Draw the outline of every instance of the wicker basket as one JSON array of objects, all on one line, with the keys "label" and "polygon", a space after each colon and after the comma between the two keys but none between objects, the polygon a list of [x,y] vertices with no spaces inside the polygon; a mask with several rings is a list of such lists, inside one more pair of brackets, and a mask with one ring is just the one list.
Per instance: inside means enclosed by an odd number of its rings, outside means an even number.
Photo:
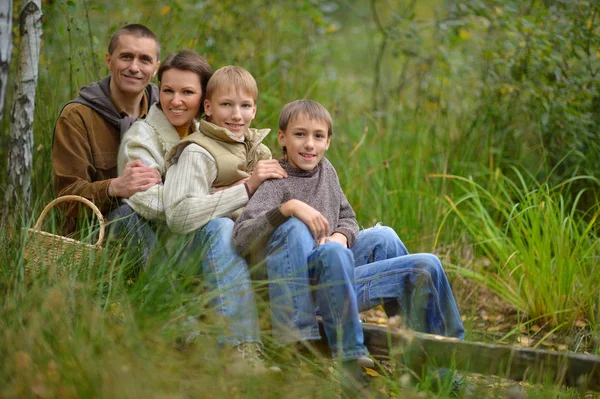
[{"label": "wicker basket", "polygon": [[[98,260],[103,249],[101,245],[104,239],[105,231],[105,224],[103,216],[97,207],[88,199],[75,195],[65,195],[57,198],[46,205],[33,228],[28,229],[28,238],[24,254],[26,264],[25,271],[27,275],[38,275],[42,269],[59,274],[82,262],[90,262],[94,263]],[[89,244],[70,238],[41,231],[42,224],[46,216],[55,205],[66,201],[79,201],[90,207],[98,218],[100,227],[97,242],[93,244]]]}]

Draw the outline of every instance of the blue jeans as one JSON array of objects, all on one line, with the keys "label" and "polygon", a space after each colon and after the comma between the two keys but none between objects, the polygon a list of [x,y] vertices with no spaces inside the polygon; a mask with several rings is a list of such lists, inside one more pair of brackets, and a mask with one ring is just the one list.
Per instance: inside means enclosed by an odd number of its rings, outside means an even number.
[{"label": "blue jeans", "polygon": [[123,204],[109,212],[106,218],[109,222],[109,238],[124,239],[128,246],[138,247],[141,252],[142,262],[142,266],[145,267],[156,243],[156,233],[148,221],[139,215],[127,204]]},{"label": "blue jeans", "polygon": [[228,218],[217,218],[210,221],[195,233],[189,248],[184,254],[182,261],[191,262],[197,262],[196,258],[201,260],[201,270],[208,293],[213,295],[212,304],[216,314],[224,318],[228,329],[225,335],[219,338],[220,342],[235,345],[247,342],[255,342],[260,343],[260,333],[253,289],[249,272],[246,261],[236,251],[232,244],[233,228],[234,222]]},{"label": "blue jeans", "polygon": [[351,360],[367,354],[359,318],[354,286],[354,259],[351,251],[338,243],[331,242],[314,248],[314,240],[307,226],[299,219],[291,218],[276,229],[270,238],[267,247],[267,266],[273,335],[276,340],[283,344],[298,341],[320,339],[315,311],[318,304],[322,314],[325,331],[332,354],[342,360]]},{"label": "blue jeans", "polygon": [[431,254],[410,254],[393,229],[382,225],[360,231],[357,239],[352,248],[356,262],[355,275],[356,282],[355,286],[359,310],[363,311],[382,304],[388,316],[400,315],[405,323],[411,328],[417,331],[464,339],[464,329],[452,291],[443,268],[438,258]]}]

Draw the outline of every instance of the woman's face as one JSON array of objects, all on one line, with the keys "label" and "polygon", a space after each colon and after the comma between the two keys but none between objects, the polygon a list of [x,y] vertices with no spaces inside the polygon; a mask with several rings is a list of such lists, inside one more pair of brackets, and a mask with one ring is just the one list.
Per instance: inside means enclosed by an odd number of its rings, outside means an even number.
[{"label": "woman's face", "polygon": [[160,103],[162,110],[171,124],[173,125],[180,134],[187,132],[189,127],[198,113],[201,104],[202,90],[200,80],[197,74],[191,71],[175,69],[170,69],[162,73],[160,92]]}]

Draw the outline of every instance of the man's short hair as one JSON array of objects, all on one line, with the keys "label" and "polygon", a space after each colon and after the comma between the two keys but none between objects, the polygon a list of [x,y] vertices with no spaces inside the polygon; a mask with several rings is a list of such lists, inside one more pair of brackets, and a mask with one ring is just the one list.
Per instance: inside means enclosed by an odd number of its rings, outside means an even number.
[{"label": "man's short hair", "polygon": [[316,101],[304,99],[306,100],[296,100],[285,105],[280,114],[279,123],[279,129],[285,132],[288,126],[288,124],[303,114],[307,116],[311,120],[318,120],[326,123],[328,127],[328,137],[331,137],[333,133],[333,121],[331,115],[325,107]]},{"label": "man's short hair", "polygon": [[112,36],[109,43],[108,48],[108,53],[112,54],[118,45],[120,36],[123,35],[131,35],[140,38],[149,38],[154,40],[156,44],[157,50],[157,57],[156,61],[160,61],[160,44],[157,37],[150,29],[143,25],[139,24],[129,24],[124,26],[115,32]]},{"label": "man's short hair", "polygon": [[185,71],[189,71],[195,73],[198,77],[201,85],[202,93],[199,111],[197,115],[201,115],[204,111],[204,100],[206,95],[208,82],[213,73],[212,69],[208,62],[205,59],[195,52],[191,50],[182,50],[182,51],[169,55],[161,64],[157,73],[159,85],[161,85],[163,73],[171,69],[175,69]]},{"label": "man's short hair", "polygon": [[226,66],[217,70],[212,76],[208,83],[206,97],[209,100],[216,90],[223,87],[230,86],[251,96],[256,101],[258,94],[258,90],[256,81],[250,73],[242,67],[234,66]]}]

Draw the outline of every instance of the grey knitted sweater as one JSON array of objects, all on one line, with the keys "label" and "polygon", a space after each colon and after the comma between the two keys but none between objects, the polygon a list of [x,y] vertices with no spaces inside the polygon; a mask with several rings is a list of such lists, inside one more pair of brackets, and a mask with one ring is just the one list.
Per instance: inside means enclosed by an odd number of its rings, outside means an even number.
[{"label": "grey knitted sweater", "polygon": [[342,190],[334,166],[324,157],[319,164],[311,171],[306,171],[293,167],[284,161],[280,160],[280,164],[288,173],[288,178],[267,180],[261,184],[248,203],[244,211],[236,221],[233,233],[233,241],[236,248],[239,252],[245,255],[264,246],[274,230],[288,219],[280,212],[280,206],[290,200],[295,199],[304,202],[318,211],[328,220],[330,228],[329,235],[338,232],[344,234],[348,240],[348,247],[352,246],[358,233],[358,226],[355,214],[351,207]]}]

